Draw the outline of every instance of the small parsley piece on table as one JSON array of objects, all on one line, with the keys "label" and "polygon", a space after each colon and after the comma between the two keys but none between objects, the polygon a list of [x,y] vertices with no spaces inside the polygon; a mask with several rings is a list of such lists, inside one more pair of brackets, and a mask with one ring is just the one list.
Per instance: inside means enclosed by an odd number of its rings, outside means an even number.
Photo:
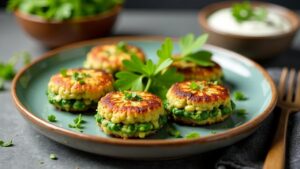
[{"label": "small parsley piece on table", "polygon": [[200,136],[200,134],[196,132],[192,132],[188,133],[185,137],[185,138],[190,139],[199,138]]},{"label": "small parsley piece on table", "polygon": [[234,95],[235,100],[239,101],[243,101],[248,99],[243,92],[240,91],[236,91],[233,93],[233,97]]},{"label": "small parsley piece on table", "polygon": [[5,63],[0,60],[0,90],[4,90],[4,86],[6,81],[8,81],[12,80],[16,73],[15,67],[21,58],[23,60],[23,64],[24,66],[30,63],[31,57],[31,55],[27,52],[20,52],[15,54]]},{"label": "small parsley piece on table", "polygon": [[56,155],[56,154],[51,153],[49,156],[50,159],[53,160],[57,160],[58,159]]},{"label": "small parsley piece on table", "polygon": [[79,130],[80,132],[84,132],[82,130],[84,127],[81,125],[84,123],[84,119],[83,121],[82,116],[80,113],[73,121],[73,123],[71,123],[67,126],[69,126],[69,128],[73,128]]},{"label": "small parsley piece on table", "polygon": [[13,146],[13,144],[12,140],[11,140],[7,142],[4,141],[0,139],[0,147],[9,147]]},{"label": "small parsley piece on table", "polygon": [[52,114],[50,115],[48,115],[48,121],[52,122],[56,122],[57,120],[56,121],[56,116]]}]

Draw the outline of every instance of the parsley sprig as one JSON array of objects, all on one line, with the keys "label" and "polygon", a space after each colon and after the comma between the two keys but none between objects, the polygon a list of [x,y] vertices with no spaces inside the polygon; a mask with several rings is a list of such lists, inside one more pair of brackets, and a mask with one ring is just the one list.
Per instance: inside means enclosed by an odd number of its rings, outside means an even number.
[{"label": "parsley sprig", "polygon": [[82,116],[80,113],[73,121],[73,123],[71,123],[68,125],[71,129],[72,128],[79,130],[80,132],[84,132],[81,130],[85,127],[82,125],[84,122],[83,118],[82,120]]},{"label": "parsley sprig", "polygon": [[31,61],[31,55],[27,52],[19,52],[14,55],[5,63],[1,61],[0,62],[0,90],[2,90],[4,89],[4,85],[6,81],[8,81],[12,80],[16,73],[16,72],[15,68],[18,62],[22,59],[23,61],[23,65],[26,65],[30,63]]},{"label": "parsley sprig", "polygon": [[173,60],[174,61],[181,61],[192,62],[198,65],[206,67],[210,66],[214,66],[214,62],[211,61],[212,53],[210,52],[205,50],[201,50],[202,46],[207,42],[208,36],[207,34],[204,34],[196,38],[194,34],[190,33],[185,36],[180,38],[179,40],[180,56],[178,57],[172,55],[173,47],[173,43],[171,39],[169,38],[166,39],[163,46],[162,47],[157,53],[157,54],[160,58],[165,59],[169,58]]},{"label": "parsley sprig", "polygon": [[238,3],[234,3],[231,9],[232,16],[237,20],[235,21],[242,22],[251,20],[264,21],[267,17],[267,10],[263,7],[253,7],[249,1],[243,1],[245,2]]},{"label": "parsley sprig", "polygon": [[10,140],[7,142],[4,141],[0,139],[0,147],[9,147],[13,146],[13,144],[12,140]]},{"label": "parsley sprig", "polygon": [[131,55],[131,60],[124,60],[123,64],[126,70],[127,71],[121,71],[116,74],[117,79],[114,85],[118,89],[122,91],[126,90],[139,91],[148,91],[153,93],[161,97],[161,98],[165,98],[165,95],[168,89],[173,83],[178,82],[183,80],[183,76],[180,74],[178,74],[174,68],[168,68],[174,62],[171,58],[172,53],[173,45],[170,46],[170,41],[166,40],[158,51],[159,61],[155,64],[152,60],[148,60],[144,63],[135,55]]}]

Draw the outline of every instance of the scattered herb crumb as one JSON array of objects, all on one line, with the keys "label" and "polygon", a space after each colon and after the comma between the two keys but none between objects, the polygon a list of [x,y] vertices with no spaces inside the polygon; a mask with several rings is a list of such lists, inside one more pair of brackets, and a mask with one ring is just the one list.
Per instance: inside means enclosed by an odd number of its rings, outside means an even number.
[{"label": "scattered herb crumb", "polygon": [[184,137],[188,139],[199,138],[200,136],[200,134],[196,132],[191,132],[189,133]]},{"label": "scattered herb crumb", "polygon": [[244,109],[236,109],[235,112],[236,115],[240,117],[246,117],[247,115],[247,111]]},{"label": "scattered herb crumb", "polygon": [[124,92],[125,98],[127,100],[138,101],[142,101],[143,100],[141,96],[137,95],[137,93],[135,92]]},{"label": "scattered herb crumb", "polygon": [[60,73],[63,77],[67,77],[67,69],[62,69],[61,68]]},{"label": "scattered herb crumb", "polygon": [[167,126],[166,130],[168,134],[169,135],[176,138],[182,138],[181,134],[179,130],[177,130],[175,126],[171,124],[167,125]]},{"label": "scattered herb crumb", "polygon": [[53,160],[57,160],[58,159],[56,155],[56,154],[51,153],[49,157],[49,158]]},{"label": "scattered herb crumb", "polygon": [[84,123],[84,119],[83,121],[82,116],[83,115],[79,114],[78,117],[77,117],[73,120],[73,124],[71,124],[67,125],[71,128],[77,129],[81,132],[83,132],[82,129],[85,128],[81,125]]},{"label": "scattered herb crumb", "polygon": [[12,140],[11,140],[7,142],[4,141],[0,139],[0,147],[12,147],[13,145],[13,144]]},{"label": "scattered herb crumb", "polygon": [[234,95],[235,100],[239,101],[243,101],[248,99],[243,92],[240,91],[236,91],[233,93],[233,97]]},{"label": "scattered herb crumb", "polygon": [[52,122],[56,122],[57,120],[56,121],[56,116],[52,114],[48,116],[48,121]]}]

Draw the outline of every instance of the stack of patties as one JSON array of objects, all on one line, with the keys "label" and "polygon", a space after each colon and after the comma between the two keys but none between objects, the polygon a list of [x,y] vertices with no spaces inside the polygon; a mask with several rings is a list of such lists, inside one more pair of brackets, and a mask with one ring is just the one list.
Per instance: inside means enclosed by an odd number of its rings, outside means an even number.
[{"label": "stack of patties", "polygon": [[136,56],[143,61],[145,60],[145,55],[141,49],[135,46],[131,45],[129,45],[123,42],[119,42],[118,44],[110,44],[100,45],[93,48],[91,50],[87,55],[87,58],[84,64],[85,69],[86,68],[97,69],[101,69],[106,71],[110,73],[114,73],[123,69],[123,66],[122,61],[125,60],[130,60],[131,56],[134,55]]},{"label": "stack of patties", "polygon": [[68,70],[64,70],[59,73],[52,76],[48,85],[48,89],[47,94],[49,102],[54,105],[57,109],[73,112],[80,112],[90,110],[96,110],[98,102],[102,96],[113,90],[113,77],[109,74],[103,71],[98,70],[80,69],[70,69]]},{"label": "stack of patties", "polygon": [[212,82],[202,81],[187,81],[174,84],[168,91],[167,96],[167,101],[166,108],[169,112],[171,117],[177,122],[189,125],[200,125],[211,124],[222,121],[231,115],[234,108],[233,102],[231,102],[229,90],[223,86]]},{"label": "stack of patties", "polygon": [[154,133],[161,128],[167,121],[167,114],[164,109],[162,102],[160,98],[150,93],[146,92],[137,92],[127,91],[125,92],[113,92],[109,93],[99,101],[98,106],[96,117],[98,124],[106,134],[124,138],[143,138],[150,134]]}]

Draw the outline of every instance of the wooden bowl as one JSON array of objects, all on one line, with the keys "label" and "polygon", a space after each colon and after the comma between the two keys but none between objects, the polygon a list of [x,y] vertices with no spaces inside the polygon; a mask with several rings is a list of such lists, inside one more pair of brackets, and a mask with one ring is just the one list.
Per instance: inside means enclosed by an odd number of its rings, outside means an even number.
[{"label": "wooden bowl", "polygon": [[100,37],[107,35],[110,33],[122,8],[121,6],[117,6],[109,11],[99,15],[85,17],[78,19],[69,20],[63,21],[48,21],[36,16],[26,14],[19,11],[15,11],[15,15],[18,22],[27,33],[32,37],[40,42],[44,45],[48,47],[56,47],[64,45],[73,42],[89,39]]},{"label": "wooden bowl", "polygon": [[287,32],[282,33],[274,35],[258,36],[250,36],[238,35],[227,33],[221,32],[212,28],[207,22],[207,18],[213,13],[218,10],[231,7],[236,1],[226,1],[224,2],[214,3],[210,5],[205,7],[200,11],[199,15],[199,19],[200,25],[203,31],[209,34],[209,38],[208,42],[211,44],[232,50],[244,55],[250,58],[255,59],[264,59],[272,57],[277,55],[289,48],[299,28],[299,18],[297,14],[286,8],[276,5],[270,3],[260,2],[250,2],[255,6],[264,6],[269,10],[275,12],[284,17],[291,23],[291,29]]}]

